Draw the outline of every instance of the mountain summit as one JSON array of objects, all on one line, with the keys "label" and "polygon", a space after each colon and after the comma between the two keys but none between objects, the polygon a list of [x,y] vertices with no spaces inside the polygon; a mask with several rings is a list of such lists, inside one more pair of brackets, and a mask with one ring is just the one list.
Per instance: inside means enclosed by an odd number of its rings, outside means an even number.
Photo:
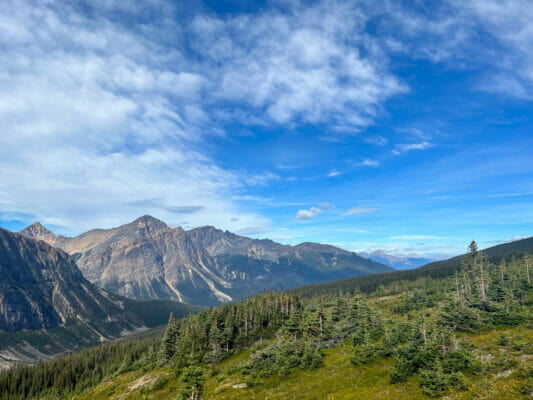
[{"label": "mountain summit", "polygon": [[202,227],[186,231],[180,227],[174,228],[151,216],[143,216],[129,223],[112,229],[95,229],[73,238],[57,237],[45,229],[25,228],[21,234],[44,240],[63,249],[73,256],[85,277],[92,282],[110,291],[135,299],[174,299],[194,304],[211,305],[244,297],[249,294],[268,289],[282,289],[364,274],[391,271],[390,267],[365,259],[354,253],[333,246],[314,243],[305,243],[295,246],[284,245],[268,240],[251,239],[209,226]]},{"label": "mountain summit", "polygon": [[34,224],[30,225],[21,231],[19,232],[24,236],[30,238],[44,241],[53,246],[59,247],[66,242],[69,238],[60,235],[56,235],[43,226],[40,222],[35,222]]}]

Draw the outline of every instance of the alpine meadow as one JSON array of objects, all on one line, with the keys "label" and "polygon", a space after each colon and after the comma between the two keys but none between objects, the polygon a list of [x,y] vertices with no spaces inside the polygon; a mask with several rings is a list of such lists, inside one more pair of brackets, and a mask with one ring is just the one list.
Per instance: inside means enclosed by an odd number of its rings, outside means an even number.
[{"label": "alpine meadow", "polygon": [[0,391],[0,400],[522,400],[533,399],[533,29],[533,4],[528,0],[436,0],[432,2],[372,0],[140,0],[133,2],[101,0],[5,0],[0,3]]}]

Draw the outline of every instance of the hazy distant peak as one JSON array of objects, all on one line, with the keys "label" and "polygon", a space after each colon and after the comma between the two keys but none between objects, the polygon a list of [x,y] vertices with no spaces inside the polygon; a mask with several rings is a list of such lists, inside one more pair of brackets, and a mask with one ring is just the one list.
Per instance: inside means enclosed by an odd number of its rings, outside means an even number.
[{"label": "hazy distant peak", "polygon": [[416,268],[429,263],[436,260],[435,259],[422,257],[415,254],[395,255],[388,254],[381,249],[377,249],[370,252],[364,253],[358,253],[363,257],[389,266],[399,270]]}]

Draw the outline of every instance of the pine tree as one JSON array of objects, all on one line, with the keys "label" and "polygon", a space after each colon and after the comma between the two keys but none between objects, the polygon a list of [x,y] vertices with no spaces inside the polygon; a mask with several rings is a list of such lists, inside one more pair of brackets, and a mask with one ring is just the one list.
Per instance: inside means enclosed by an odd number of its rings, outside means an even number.
[{"label": "pine tree", "polygon": [[182,382],[184,383],[186,390],[182,393],[181,398],[183,400],[201,400],[204,390],[205,377],[203,370],[200,366],[196,365],[192,365],[184,369],[182,377]]},{"label": "pine tree", "polygon": [[165,364],[169,362],[175,354],[176,350],[176,346],[177,338],[179,331],[179,327],[177,322],[171,313],[169,319],[168,324],[166,329],[162,340],[159,353],[159,359],[161,363]]}]

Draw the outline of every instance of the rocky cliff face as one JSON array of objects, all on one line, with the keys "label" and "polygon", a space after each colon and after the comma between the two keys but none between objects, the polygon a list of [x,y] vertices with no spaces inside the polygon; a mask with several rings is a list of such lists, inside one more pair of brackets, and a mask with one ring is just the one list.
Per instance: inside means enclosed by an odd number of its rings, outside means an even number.
[{"label": "rocky cliff face", "polygon": [[[114,318],[118,320],[123,312],[117,303],[109,299],[106,293],[86,280],[68,254],[43,242],[29,239],[21,235],[0,229],[0,330],[7,331],[46,329],[54,328],[71,320],[88,321],[95,328],[105,328],[105,320]],[[124,318],[121,328],[134,328]],[[101,333],[105,335],[106,328]]]},{"label": "rocky cliff face", "polygon": [[[93,230],[74,238],[58,239],[52,237],[56,244],[72,255],[86,278],[107,290],[135,299],[174,299],[194,304],[211,305],[244,297],[248,294],[267,289],[281,289],[368,273],[389,271],[391,268],[360,257],[354,253],[331,246],[312,243],[306,243],[296,246],[285,246],[269,240],[255,240],[219,230],[209,226],[186,231],[181,228],[171,228],[161,221],[149,216],[144,216],[128,224],[110,230]],[[39,238],[48,242],[51,237],[46,233]]]},{"label": "rocky cliff face", "polygon": [[[97,287],[84,278],[71,256],[61,249],[52,247],[43,240],[36,240],[0,228],[0,370],[20,362],[25,363],[48,359],[62,352],[97,343],[165,323],[171,312],[177,317],[196,311],[195,307],[174,302],[158,300],[147,302],[140,302],[109,293]],[[54,235],[38,227],[29,232],[42,234],[49,239],[54,239]]]},{"label": "rocky cliff face", "polygon": [[37,222],[27,227],[20,232],[23,236],[30,238],[44,241],[51,245],[56,247],[60,247],[66,243],[70,238],[60,235],[56,235],[47,229],[41,224],[41,223]]}]

